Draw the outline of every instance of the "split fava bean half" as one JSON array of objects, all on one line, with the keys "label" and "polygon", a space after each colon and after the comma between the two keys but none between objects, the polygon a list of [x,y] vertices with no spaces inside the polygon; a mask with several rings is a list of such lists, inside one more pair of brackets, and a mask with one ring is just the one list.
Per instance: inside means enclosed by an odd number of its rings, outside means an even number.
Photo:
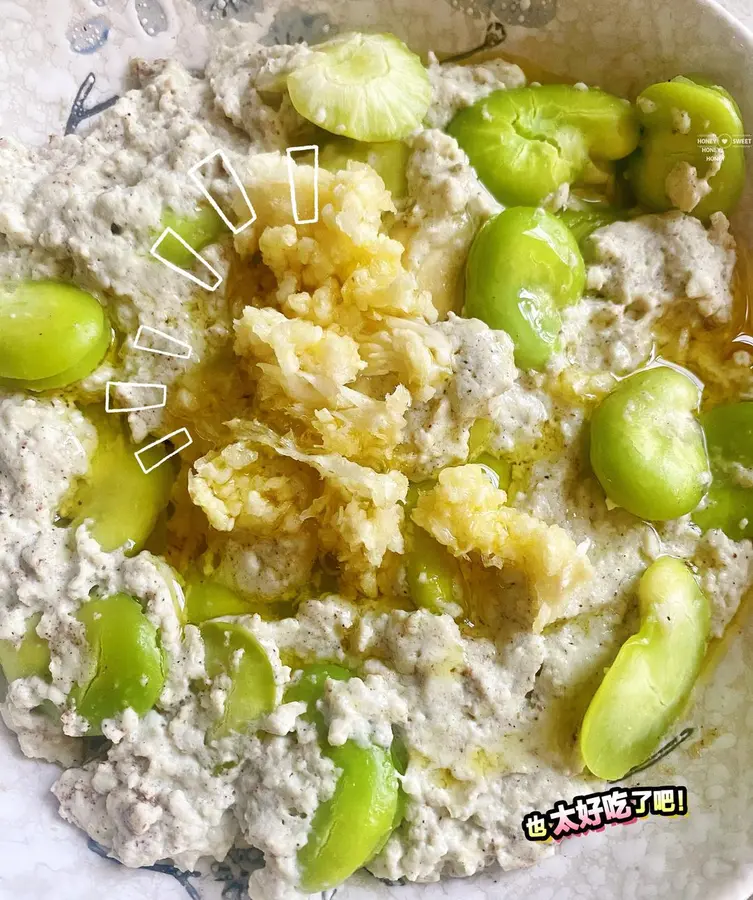
[{"label": "split fava bean half", "polygon": [[718,407],[704,414],[701,421],[704,428],[711,465],[712,483],[707,496],[693,515],[694,522],[704,530],[719,528],[735,541],[753,537],[753,402],[747,401]]},{"label": "split fava bean half", "polygon": [[127,554],[136,553],[141,549],[156,525],[159,516],[168,505],[176,471],[168,462],[145,474],[134,455],[138,448],[131,444],[125,425],[114,416],[100,415],[93,418],[97,431],[97,445],[88,471],[61,506],[60,514],[71,519],[74,527],[84,522],[88,522],[89,532],[106,552],[125,546]]},{"label": "split fava bean half", "polygon": [[351,740],[337,747],[327,745],[323,721],[315,706],[330,679],[344,681],[352,676],[348,670],[336,665],[322,664],[306,667],[298,681],[286,690],[285,701],[305,701],[309,706],[308,718],[317,723],[324,751],[341,771],[333,796],[319,806],[313,817],[308,842],[297,852],[302,890],[313,893],[336,887],[375,856],[379,852],[398,823],[401,809],[399,781],[393,753],[376,745],[364,747]]},{"label": "split fava bean half", "polygon": [[[654,84],[644,90],[637,99],[637,109],[643,132],[638,150],[631,159],[628,171],[638,202],[652,210],[665,211],[679,204],[672,186],[674,175],[685,181],[681,168],[693,167],[701,180],[708,174],[708,193],[698,194],[687,205],[683,200],[681,208],[703,219],[718,211],[729,213],[735,206],[743,190],[745,175],[744,147],[741,140],[745,132],[740,110],[732,96],[722,87],[698,77],[678,76],[670,81]],[[709,174],[712,163],[719,168],[715,174]]]},{"label": "split fava bean half", "polygon": [[[166,210],[163,216],[162,229],[170,227],[197,253],[220,239],[229,230],[212,206],[199,206],[192,216],[180,216],[171,210]],[[159,255],[181,269],[190,269],[196,262],[194,255],[179,241],[171,235],[167,235],[159,245]]]},{"label": "split fava bean half", "polygon": [[321,147],[319,158],[321,167],[333,173],[346,168],[349,160],[368,164],[378,173],[394,200],[399,200],[405,197],[407,190],[406,167],[410,153],[408,145],[401,141],[392,141],[369,143],[331,136]]},{"label": "split fava bean half", "polygon": [[500,202],[507,205],[537,205],[564,184],[576,182],[591,160],[617,160],[627,156],[637,147],[639,135],[638,123],[634,108],[626,101],[596,89],[581,90],[569,85],[556,84],[496,91],[458,113],[448,127],[448,132],[457,139],[483,183]]},{"label": "split fava bean half", "polygon": [[624,643],[596,692],[586,712],[580,734],[580,749],[586,765],[595,776],[608,780],[617,780],[650,757],[685,704],[700,671],[710,633],[710,606],[691,572],[681,560],[666,556],[658,559],[643,573],[638,588],[641,629]]},{"label": "split fava bean half", "polygon": [[557,218],[567,226],[575,238],[582,251],[588,237],[596,230],[614,223],[622,217],[619,210],[610,207],[593,204],[590,208],[582,209],[565,209],[557,213]]},{"label": "split fava bean half", "polygon": [[88,735],[101,734],[101,720],[114,717],[131,707],[140,717],[153,707],[160,695],[165,679],[165,664],[157,630],[147,617],[137,599],[121,593],[105,598],[90,600],[79,609],[76,617],[84,624],[88,646],[88,672],[84,680],[76,685],[71,693],[70,698],[77,713],[89,722]]},{"label": "split fava bean half", "polygon": [[273,710],[276,704],[276,685],[274,671],[265,651],[251,632],[239,624],[225,621],[209,621],[200,626],[200,632],[204,643],[206,671],[211,680],[227,674],[230,684],[221,718],[209,734],[210,739],[221,738],[231,733],[244,731],[250,723]]},{"label": "split fava bean half", "polygon": [[482,319],[490,328],[505,330],[514,342],[516,364],[523,369],[543,369],[554,350],[561,328],[560,309],[581,299],[585,284],[585,265],[575,238],[565,224],[541,208],[511,207],[498,214],[481,228],[470,249],[466,267],[465,316]]},{"label": "split fava bean half", "polygon": [[592,417],[590,433],[590,457],[593,470],[611,502],[644,519],[661,521],[677,518],[694,510],[707,490],[711,479],[703,430],[696,417],[701,390],[691,378],[668,366],[656,366],[625,378],[598,406]]},{"label": "split fava bean half", "polygon": [[309,58],[287,75],[287,86],[290,99],[297,112],[306,119],[331,133],[366,142],[383,142],[403,139],[419,127],[430,105],[432,91],[428,74],[419,57],[392,34],[347,33],[313,47]]},{"label": "split fava bean half", "polygon": [[463,594],[461,573],[457,561],[448,551],[425,530],[410,521],[410,513],[414,507],[422,490],[431,488],[432,482],[421,485],[415,484],[411,486],[406,504],[406,521],[410,522],[405,566],[406,580],[410,596],[416,607],[426,609],[436,614],[447,613],[457,615],[462,609]]},{"label": "split fava bean half", "polygon": [[41,391],[68,386],[89,375],[104,358],[112,338],[112,332],[103,307],[92,295],[72,285],[50,280],[7,282],[0,284],[0,383],[11,389]]},{"label": "split fava bean half", "polygon": [[188,578],[185,591],[185,616],[187,622],[196,624],[225,616],[237,616],[254,613],[259,611],[254,603],[248,601],[233,590],[218,582],[196,576]]},{"label": "split fava bean half", "polygon": [[19,643],[8,640],[0,640],[0,666],[8,683],[20,678],[35,676],[48,680],[49,676],[50,652],[48,643],[37,634],[36,628],[41,618],[41,614],[35,614],[27,621],[25,634]]}]

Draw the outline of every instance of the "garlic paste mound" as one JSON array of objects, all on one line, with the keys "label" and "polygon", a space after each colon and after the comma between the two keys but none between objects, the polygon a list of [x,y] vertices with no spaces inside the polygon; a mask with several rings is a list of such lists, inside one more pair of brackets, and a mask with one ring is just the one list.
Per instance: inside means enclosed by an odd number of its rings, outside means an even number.
[{"label": "garlic paste mound", "polygon": [[[386,582],[404,549],[404,506],[418,448],[408,426],[407,413],[458,386],[452,333],[435,324],[438,317],[430,295],[402,265],[403,245],[387,236],[382,216],[396,210],[380,176],[368,166],[350,161],[346,170],[318,172],[320,217],[314,224],[292,225],[287,159],[273,152],[251,160],[245,187],[258,219],[234,240],[246,281],[267,289],[253,294],[234,323],[234,350],[252,399],[246,414],[227,423],[235,440],[197,460],[188,476],[188,492],[215,531],[258,537],[309,532],[320,558],[330,553],[341,567],[342,591],[378,597],[381,572]],[[520,521],[504,552],[481,551],[479,558],[496,566],[502,558],[528,575],[537,607],[547,602],[556,610],[558,593],[566,594],[571,582],[588,578],[588,564],[562,530],[507,509],[499,522]],[[313,202],[314,168],[306,165],[295,166],[295,195]],[[500,370],[512,384],[516,374],[502,337],[499,355]],[[498,339],[481,323],[476,323],[479,342]],[[454,514],[461,533],[468,513],[461,502]],[[303,201],[298,218],[313,217]],[[496,505],[504,504],[505,493],[495,492]],[[416,521],[432,532],[433,528],[417,517]]]}]

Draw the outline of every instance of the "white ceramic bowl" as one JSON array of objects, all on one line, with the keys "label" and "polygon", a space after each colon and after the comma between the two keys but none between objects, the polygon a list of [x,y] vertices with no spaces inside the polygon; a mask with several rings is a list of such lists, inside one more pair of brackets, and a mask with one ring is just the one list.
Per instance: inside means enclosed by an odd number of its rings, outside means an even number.
[{"label": "white ceramic bowl", "polygon": [[[492,20],[506,50],[564,75],[628,95],[647,83],[683,72],[703,72],[727,86],[736,97],[753,132],[753,35],[719,6],[707,0],[355,0],[290,0],[275,15],[258,0],[0,0],[0,132],[38,143],[64,128],[77,90],[90,71],[97,79],[83,104],[86,110],[121,91],[128,58],[174,55],[191,66],[200,66],[206,41],[206,10],[259,19],[277,40],[318,39],[338,28],[362,27],[397,32],[416,48],[446,54],[481,45]],[[534,869],[426,886],[388,886],[365,877],[337,892],[338,900],[481,900],[555,900],[598,896],[603,900],[645,900],[670,896],[691,900],[748,900],[753,889],[753,624],[741,622],[734,627],[725,656],[700,692],[686,724],[695,729],[692,740],[653,770],[655,784],[686,783],[690,812],[686,818],[648,820],[565,842],[560,853]],[[193,876],[128,870],[91,852],[85,836],[58,819],[50,788],[56,769],[22,758],[13,737],[0,731],[0,898],[18,900],[208,900],[220,897],[243,900],[243,871],[259,861],[248,851],[204,874]],[[753,182],[752,178],[734,224],[737,234],[753,246]],[[753,16],[750,0],[727,0],[742,14]]]}]

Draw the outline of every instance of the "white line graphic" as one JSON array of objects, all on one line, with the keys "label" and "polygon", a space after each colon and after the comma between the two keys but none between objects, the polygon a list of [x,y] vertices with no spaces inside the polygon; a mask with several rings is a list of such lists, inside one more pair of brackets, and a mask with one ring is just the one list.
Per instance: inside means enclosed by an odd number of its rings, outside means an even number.
[{"label": "white line graphic", "polygon": [[[156,241],[150,250],[150,254],[174,271],[182,275],[201,287],[211,292],[215,291],[223,281],[222,276],[171,227],[167,227]],[[214,285],[203,281],[191,272],[176,265],[159,254],[159,247],[167,236],[172,236],[185,248],[215,277]]]},{"label": "white line graphic", "polygon": [[[163,384],[159,383],[122,382],[108,381],[106,386],[105,409],[107,413],[125,413],[155,409],[163,408],[166,404],[167,394],[167,386]],[[138,406],[112,407],[111,387],[119,388],[120,387],[145,391],[157,389],[161,390],[162,398],[160,402]]]},{"label": "white line graphic", "polygon": [[[192,354],[192,349],[190,345],[159,330],[149,326],[141,325],[138,330],[133,345],[135,349],[160,355],[173,357],[181,359],[189,359]],[[144,345],[140,342],[144,333],[157,335],[163,339],[168,343],[180,348],[181,352],[171,352]]]},{"label": "white line graphic", "polygon": [[[185,427],[177,430],[149,444],[134,453],[138,463],[144,474],[148,474],[188,447],[193,443],[192,437]],[[146,469],[140,455],[170,440],[180,434],[184,434],[186,439],[184,443],[165,456],[153,465]]]},{"label": "white line graphic", "polygon": [[[256,214],[240,178],[222,149],[218,149],[193,166],[189,171],[189,175],[224,223],[234,234],[238,234],[251,225],[256,219]],[[226,172],[230,175],[244,200],[250,214],[250,218],[240,226],[235,226],[227,217],[217,202],[208,191],[197,174],[200,169],[217,157],[219,157]]]},{"label": "white line graphic", "polygon": [[[294,220],[296,224],[315,224],[319,218],[319,145],[303,145],[286,149],[289,186]],[[295,161],[291,155],[295,152],[305,152],[314,150],[314,218],[300,219],[298,208],[294,175],[295,169]]]}]

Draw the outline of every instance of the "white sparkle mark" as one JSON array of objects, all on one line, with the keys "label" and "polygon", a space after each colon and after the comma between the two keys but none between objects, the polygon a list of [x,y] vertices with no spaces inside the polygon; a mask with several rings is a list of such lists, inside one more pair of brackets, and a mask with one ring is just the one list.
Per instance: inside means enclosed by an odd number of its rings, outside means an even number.
[{"label": "white sparkle mark", "polygon": [[[223,281],[222,276],[176,232],[171,227],[167,227],[151,248],[150,254],[177,273],[182,275],[201,287],[211,292],[215,291]],[[167,236],[172,236],[198,261],[215,277],[214,285],[203,281],[191,272],[176,265],[159,254],[159,247]]]},{"label": "white sparkle mark", "polygon": [[[134,455],[143,473],[148,474],[184,450],[192,444],[193,440],[187,429],[183,427],[147,445],[136,451]],[[147,469],[141,459],[141,455],[154,448],[172,439],[179,434],[185,434],[185,442],[173,450]]]},{"label": "white sparkle mark", "polygon": [[[317,222],[319,218],[319,192],[318,188],[319,172],[319,147],[315,144],[295,147],[287,148],[286,152],[292,209],[294,220],[296,224],[313,224]],[[306,152],[314,150],[314,218],[306,219],[299,218],[294,175],[294,171],[295,161],[292,155],[295,152]]]},{"label": "white sparkle mark", "polygon": [[[161,331],[150,326],[140,325],[133,346],[136,349],[160,355],[173,357],[181,359],[187,359],[191,357],[192,353],[192,349],[190,345]],[[140,343],[144,333],[156,335],[162,338],[169,344],[175,345],[182,352],[173,352],[157,349]]]},{"label": "white sparkle mark", "polygon": [[[163,384],[159,383],[122,382],[108,381],[106,386],[105,409],[107,413],[128,413],[162,408],[166,406],[167,390],[167,386]],[[111,401],[111,387],[122,387],[130,389],[137,389],[149,390],[160,389],[162,394],[161,402],[139,406],[113,407]]]},{"label": "white sparkle mark", "polygon": [[[238,234],[251,225],[256,219],[256,213],[252,205],[242,181],[228,159],[223,150],[218,149],[193,166],[189,171],[189,175],[199,188],[204,196],[225,224],[234,234]],[[243,224],[236,226],[230,221],[216,201],[209,192],[197,174],[199,170],[218,156],[225,170],[235,183],[249,211],[250,216]]]}]

